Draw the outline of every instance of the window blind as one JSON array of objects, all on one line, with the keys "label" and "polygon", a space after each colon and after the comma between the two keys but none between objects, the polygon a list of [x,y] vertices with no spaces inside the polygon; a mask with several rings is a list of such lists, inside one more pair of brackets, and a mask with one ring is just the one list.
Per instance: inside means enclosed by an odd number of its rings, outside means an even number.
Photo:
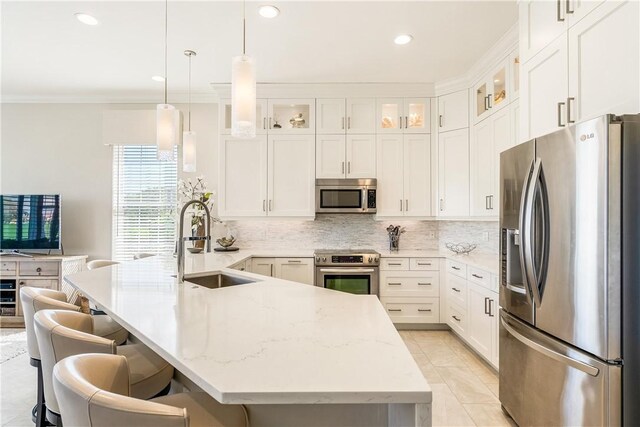
[{"label": "window blind", "polygon": [[157,148],[152,145],[122,145],[113,147],[113,198],[112,259],[120,261],[131,260],[134,254],[139,252],[152,253],[170,253],[174,251],[176,234],[175,213],[177,198],[177,161],[157,161]]}]

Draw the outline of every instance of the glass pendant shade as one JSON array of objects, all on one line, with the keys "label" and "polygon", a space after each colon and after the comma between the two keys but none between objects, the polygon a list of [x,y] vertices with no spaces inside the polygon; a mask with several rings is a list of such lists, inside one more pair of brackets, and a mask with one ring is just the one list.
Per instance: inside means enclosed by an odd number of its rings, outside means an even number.
[{"label": "glass pendant shade", "polygon": [[183,134],[183,144],[182,148],[183,166],[183,172],[196,172],[196,147],[197,143],[196,132],[190,131],[184,131]]},{"label": "glass pendant shade", "polygon": [[256,80],[255,63],[253,59],[246,55],[237,56],[232,59],[232,123],[231,132],[232,136],[239,138],[254,138],[256,135]]},{"label": "glass pendant shade", "polygon": [[178,124],[176,121],[175,106],[168,104],[157,104],[156,123],[157,159],[163,161],[170,161],[174,160],[174,146],[176,143],[176,132]]}]

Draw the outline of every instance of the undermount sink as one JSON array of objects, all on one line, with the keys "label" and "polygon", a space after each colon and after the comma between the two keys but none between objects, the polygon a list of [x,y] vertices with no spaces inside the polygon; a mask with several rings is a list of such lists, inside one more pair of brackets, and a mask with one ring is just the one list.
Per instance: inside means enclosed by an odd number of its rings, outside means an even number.
[{"label": "undermount sink", "polygon": [[196,277],[185,277],[185,281],[199,285],[210,289],[221,288],[252,283],[256,283],[256,280],[220,273],[212,275]]}]

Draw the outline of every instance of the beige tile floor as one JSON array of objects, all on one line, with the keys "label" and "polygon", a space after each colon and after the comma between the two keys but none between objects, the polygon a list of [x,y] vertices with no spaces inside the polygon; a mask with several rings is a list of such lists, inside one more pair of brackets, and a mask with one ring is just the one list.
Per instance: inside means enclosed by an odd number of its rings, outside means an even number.
[{"label": "beige tile floor", "polygon": [[[502,413],[498,399],[498,377],[496,372],[477,356],[452,333],[447,331],[401,331],[400,334],[433,390],[433,426],[514,426],[513,422]],[[30,411],[35,402],[36,389],[36,369],[30,366],[27,353],[0,364],[0,426],[5,427],[33,426],[30,416]]]}]

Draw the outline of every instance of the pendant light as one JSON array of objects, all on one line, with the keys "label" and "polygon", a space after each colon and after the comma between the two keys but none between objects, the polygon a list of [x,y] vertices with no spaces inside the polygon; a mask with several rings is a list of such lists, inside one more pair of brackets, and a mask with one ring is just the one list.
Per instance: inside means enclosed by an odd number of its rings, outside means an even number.
[{"label": "pendant light", "polygon": [[167,95],[168,91],[167,84],[168,79],[167,72],[167,50],[168,28],[168,0],[165,0],[165,38],[164,63],[165,67],[164,72],[164,104],[157,104],[156,121],[156,129],[157,159],[163,161],[174,161],[174,150],[173,148],[176,143],[176,132],[178,125],[176,118],[176,114],[175,107],[167,103]]},{"label": "pendant light", "polygon": [[232,58],[232,125],[231,132],[232,136],[239,138],[254,138],[256,135],[256,81],[255,60],[246,54],[246,23],[245,2],[243,1],[243,51],[242,55]]},{"label": "pendant light", "polygon": [[183,172],[196,172],[196,133],[191,130],[191,60],[193,56],[196,56],[196,52],[191,50],[185,50],[184,53],[189,59],[188,100],[188,130],[183,132],[182,150],[183,166]]}]

